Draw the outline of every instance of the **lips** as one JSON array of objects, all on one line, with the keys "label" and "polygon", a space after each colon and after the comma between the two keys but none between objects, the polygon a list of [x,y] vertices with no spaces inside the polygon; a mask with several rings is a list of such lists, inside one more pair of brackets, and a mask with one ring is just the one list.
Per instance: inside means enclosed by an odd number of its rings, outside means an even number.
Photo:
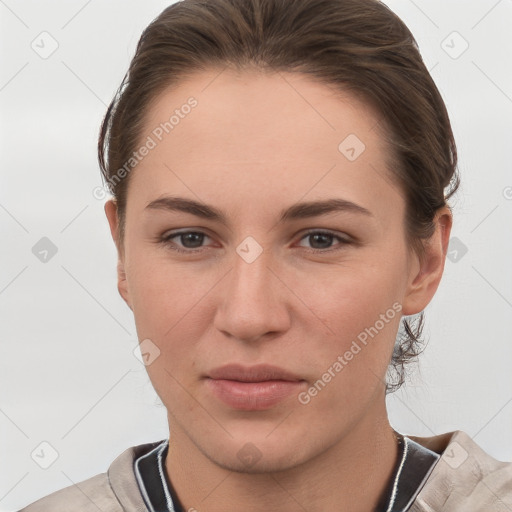
[{"label": "lips", "polygon": [[236,364],[230,364],[210,371],[208,377],[213,379],[232,380],[243,382],[260,382],[273,380],[277,380],[295,382],[303,379],[285,370],[275,366],[263,364],[247,367]]},{"label": "lips", "polygon": [[210,371],[206,377],[205,384],[210,393],[225,404],[234,409],[249,411],[265,410],[274,407],[291,395],[298,394],[306,381],[291,372],[278,367],[264,364],[247,367],[235,364],[231,364]]}]

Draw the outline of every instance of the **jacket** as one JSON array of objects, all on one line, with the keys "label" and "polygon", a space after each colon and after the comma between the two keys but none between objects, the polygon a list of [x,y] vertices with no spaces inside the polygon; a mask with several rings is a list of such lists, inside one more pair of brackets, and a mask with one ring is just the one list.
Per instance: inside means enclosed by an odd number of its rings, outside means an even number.
[{"label": "jacket", "polygon": [[[431,437],[406,436],[442,456],[439,460],[409,510],[411,512],[512,512],[512,462],[502,462],[498,461],[485,452],[462,430]],[[19,512],[96,512],[100,510],[104,512],[148,512],[138,486],[133,469],[133,464],[135,459],[155,447],[159,443],[149,443],[129,448],[117,457],[106,472],[53,493],[24,508]]]}]

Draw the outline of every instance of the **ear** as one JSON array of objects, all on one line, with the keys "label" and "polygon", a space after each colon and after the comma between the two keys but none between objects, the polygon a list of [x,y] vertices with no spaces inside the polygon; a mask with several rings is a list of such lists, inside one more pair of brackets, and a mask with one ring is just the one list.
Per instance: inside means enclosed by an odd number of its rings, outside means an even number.
[{"label": "ear", "polygon": [[105,204],[104,208],[109,224],[112,237],[117,249],[118,256],[117,271],[118,285],[118,290],[121,296],[130,308],[132,309],[131,301],[130,301],[125,269],[125,264],[124,251],[119,238],[119,220],[116,201],[114,199],[110,199]]},{"label": "ear", "polygon": [[402,315],[413,315],[419,313],[424,310],[431,300],[436,292],[442,277],[444,269],[452,225],[452,215],[448,207],[443,207],[438,211],[434,220],[435,226],[435,231],[432,237],[424,243],[425,249],[422,259],[415,253],[411,256],[415,259],[410,267],[410,273],[406,293],[403,302]]}]

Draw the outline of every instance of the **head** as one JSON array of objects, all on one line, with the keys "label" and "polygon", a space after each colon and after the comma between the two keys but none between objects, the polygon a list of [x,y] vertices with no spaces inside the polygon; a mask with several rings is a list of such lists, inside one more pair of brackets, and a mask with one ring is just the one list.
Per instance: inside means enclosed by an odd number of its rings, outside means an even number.
[{"label": "head", "polygon": [[[414,38],[400,19],[376,0],[217,0],[209,2],[186,0],[168,7],[144,31],[129,69],[104,119],[99,140],[99,157],[102,171],[114,197],[104,206],[118,250],[118,290],[133,312],[139,340],[150,340],[160,354],[147,368],[153,384],[167,409],[171,428],[181,429],[204,454],[227,467],[236,467],[236,451],[247,441],[268,452],[268,468],[301,462],[325,449],[357,425],[380,418],[385,408],[385,393],[402,385],[406,361],[418,353],[423,311],[435,293],[441,279],[452,220],[447,201],[457,188],[456,149],[445,105],[420,56]],[[241,365],[274,364],[298,377],[295,392],[260,411],[228,406],[211,387],[211,373],[229,362]],[[286,415],[287,428],[268,435]],[[408,323],[411,316],[419,319],[416,328]]]}]

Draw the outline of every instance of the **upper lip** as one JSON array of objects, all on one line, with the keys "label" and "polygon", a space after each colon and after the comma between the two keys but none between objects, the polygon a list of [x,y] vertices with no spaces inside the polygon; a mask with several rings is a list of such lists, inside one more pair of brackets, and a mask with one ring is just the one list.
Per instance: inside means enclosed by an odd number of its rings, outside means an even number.
[{"label": "upper lip", "polygon": [[212,379],[233,380],[244,382],[258,382],[274,380],[293,381],[299,381],[303,379],[286,370],[275,366],[264,364],[249,366],[245,366],[238,364],[230,364],[216,368],[210,371],[207,376]]}]

